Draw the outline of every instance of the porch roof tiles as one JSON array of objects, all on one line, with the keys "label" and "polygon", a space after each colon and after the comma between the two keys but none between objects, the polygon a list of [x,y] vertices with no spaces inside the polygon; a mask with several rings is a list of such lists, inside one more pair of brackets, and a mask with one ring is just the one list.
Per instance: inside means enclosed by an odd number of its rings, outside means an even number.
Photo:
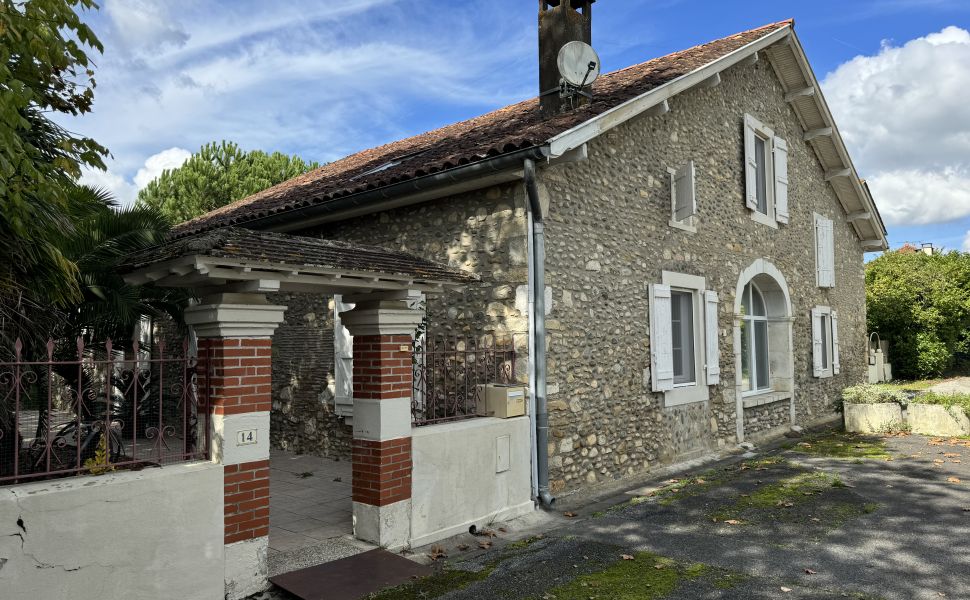
[{"label": "porch roof tiles", "polygon": [[519,150],[541,146],[551,138],[623,103],[699,68],[792,23],[786,20],[723,38],[603,75],[593,85],[593,100],[587,105],[543,120],[536,97],[474,118],[348,156],[181,224],[174,231],[175,236],[186,235],[228,225],[245,223],[271,215],[327,202],[344,196],[375,189]]},{"label": "porch roof tiles", "polygon": [[373,246],[353,244],[338,241],[262,231],[254,231],[238,227],[225,227],[219,229],[173,240],[159,246],[132,255],[120,268],[121,273],[130,273],[189,256],[229,259],[256,269],[269,267],[276,268],[290,266],[296,269],[321,269],[406,277],[415,280],[462,284],[477,281],[477,276],[443,264],[431,261],[406,253]]}]

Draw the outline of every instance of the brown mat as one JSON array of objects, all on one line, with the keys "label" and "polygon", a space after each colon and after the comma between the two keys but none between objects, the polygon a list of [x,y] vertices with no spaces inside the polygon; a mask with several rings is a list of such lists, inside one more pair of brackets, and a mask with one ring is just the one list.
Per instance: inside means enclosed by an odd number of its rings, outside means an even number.
[{"label": "brown mat", "polygon": [[303,600],[357,600],[380,590],[405,583],[416,577],[430,575],[432,570],[400,556],[380,549],[376,549],[360,554],[270,578],[270,582]]}]

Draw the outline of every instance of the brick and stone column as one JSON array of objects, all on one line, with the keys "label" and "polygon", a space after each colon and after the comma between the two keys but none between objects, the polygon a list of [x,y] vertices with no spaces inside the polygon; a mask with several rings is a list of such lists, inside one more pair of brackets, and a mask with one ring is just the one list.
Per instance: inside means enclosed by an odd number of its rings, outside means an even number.
[{"label": "brick and stone column", "polygon": [[224,468],[224,543],[226,599],[235,600],[265,589],[267,585],[267,563],[269,520],[269,436],[271,401],[272,363],[271,336],[283,318],[285,307],[268,304],[264,296],[256,294],[223,294],[205,299],[203,304],[186,309],[186,322],[194,329],[198,339],[199,372],[197,385],[205,387],[211,418],[211,457]]},{"label": "brick and stone column", "polygon": [[354,309],[341,314],[342,323],[354,337],[353,362],[354,437],[353,442],[353,508],[355,537],[389,548],[400,548],[410,542],[411,496],[411,407],[412,385],[412,336],[423,317],[423,312],[408,308],[404,301],[390,300],[358,302]]}]

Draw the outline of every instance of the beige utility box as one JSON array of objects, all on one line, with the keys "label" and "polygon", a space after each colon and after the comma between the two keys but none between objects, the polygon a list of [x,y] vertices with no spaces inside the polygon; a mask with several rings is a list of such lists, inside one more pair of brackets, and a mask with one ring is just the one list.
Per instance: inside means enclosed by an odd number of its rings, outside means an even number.
[{"label": "beige utility box", "polygon": [[507,418],[521,416],[526,414],[527,387],[521,385],[499,384],[478,384],[477,389],[477,415],[501,418]]}]

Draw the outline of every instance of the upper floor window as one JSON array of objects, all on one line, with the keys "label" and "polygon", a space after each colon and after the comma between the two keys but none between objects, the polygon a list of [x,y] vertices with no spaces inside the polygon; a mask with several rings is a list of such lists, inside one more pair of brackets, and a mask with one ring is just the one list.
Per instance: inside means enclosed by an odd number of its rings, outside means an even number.
[{"label": "upper floor window", "polygon": [[669,168],[671,191],[671,218],[669,224],[674,227],[692,232],[696,231],[696,220],[697,206],[695,186],[695,163],[691,160],[677,169]]},{"label": "upper floor window", "polygon": [[819,214],[814,214],[817,283],[818,287],[835,287],[835,254],[833,221]]},{"label": "upper floor window", "polygon": [[754,220],[776,227],[779,222],[785,224],[789,222],[788,200],[788,147],[784,139],[774,135],[773,131],[753,116],[746,114],[744,118],[744,134],[746,206],[751,210],[751,215]]}]

